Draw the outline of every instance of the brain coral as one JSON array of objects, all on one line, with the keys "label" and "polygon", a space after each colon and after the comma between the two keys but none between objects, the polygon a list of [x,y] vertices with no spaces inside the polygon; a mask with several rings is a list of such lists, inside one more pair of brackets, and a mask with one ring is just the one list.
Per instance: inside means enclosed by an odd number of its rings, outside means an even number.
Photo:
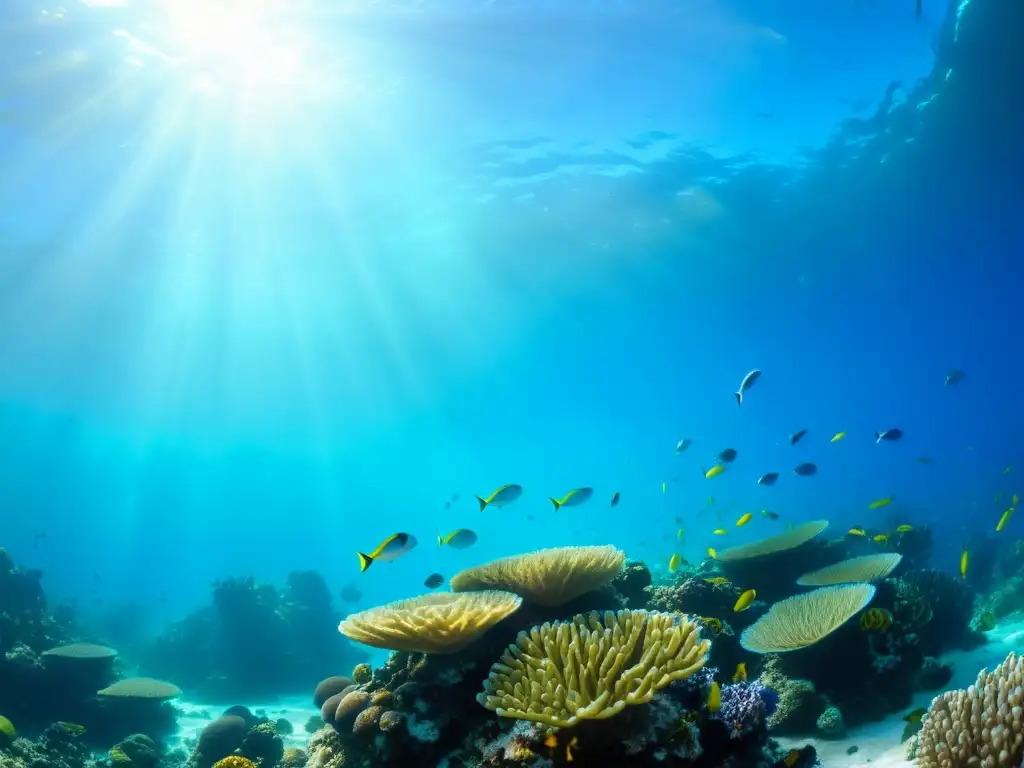
[{"label": "brain coral", "polygon": [[965,768],[969,767],[992,768],[999,766],[1019,766],[1024,758],[1024,726],[1022,722],[1022,686],[1024,682],[1024,658],[1012,653],[991,672],[981,669],[974,685],[966,689],[947,691],[934,699],[918,736],[917,761],[920,768]]},{"label": "brain coral", "polygon": [[436,593],[399,601],[348,616],[339,624],[339,631],[350,639],[375,647],[391,650],[438,654],[454,653],[466,647],[491,627],[518,609],[522,599],[513,593],[492,590],[460,594]]},{"label": "brain coral", "polygon": [[886,578],[899,564],[903,555],[896,553],[878,553],[847,559],[805,574],[797,579],[797,584],[804,586],[823,586],[848,583],[879,581]]},{"label": "brain coral", "polygon": [[719,551],[716,556],[717,561],[730,562],[744,560],[794,549],[819,535],[828,525],[826,519],[805,523],[776,535],[768,537],[743,545]]},{"label": "brain coral", "polygon": [[834,631],[867,605],[875,594],[875,587],[869,584],[847,584],[820,588],[804,594],[794,596],[773,604],[769,610],[752,625],[743,631],[740,640],[743,649],[757,653],[778,653],[800,649],[816,643]]},{"label": "brain coral", "polygon": [[545,549],[530,553],[503,558],[459,572],[451,580],[451,588],[455,593],[486,589],[498,589],[512,592],[535,604],[547,606],[559,606],[581,595],[610,583],[619,573],[625,561],[625,554],[613,546],[580,546]]},{"label": "brain coral", "polygon": [[700,639],[699,628],[688,617],[677,614],[625,610],[576,616],[570,621],[547,623],[520,634],[494,666],[477,701],[500,716],[535,721],[558,727],[572,727],[582,720],[611,718],[627,706],[649,702],[657,690],[700,669],[706,661],[710,643]]},{"label": "brain coral", "polygon": [[257,768],[256,764],[244,757],[238,756],[230,756],[221,760],[214,764],[213,768]]},{"label": "brain coral", "polygon": [[314,704],[317,708],[321,708],[328,699],[354,684],[354,680],[346,676],[339,675],[326,678],[319,683],[316,687],[313,698]]}]

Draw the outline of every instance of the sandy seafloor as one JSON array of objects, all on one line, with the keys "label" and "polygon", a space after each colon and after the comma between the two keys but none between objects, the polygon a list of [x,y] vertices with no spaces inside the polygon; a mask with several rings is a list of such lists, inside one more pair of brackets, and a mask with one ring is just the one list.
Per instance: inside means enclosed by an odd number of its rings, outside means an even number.
[{"label": "sandy seafloor", "polygon": [[[809,743],[815,746],[822,766],[826,768],[856,768],[864,765],[873,768],[906,768],[913,765],[906,757],[906,744],[901,744],[900,739],[904,726],[903,715],[915,708],[929,706],[937,692],[917,694],[906,711],[894,714],[882,721],[851,729],[845,738],[835,740],[777,737],[777,741],[786,749],[802,746]],[[982,667],[990,669],[998,665],[1010,651],[1024,652],[1024,620],[1013,623],[1004,623],[988,634],[989,643],[971,651],[960,651],[947,654],[941,660],[954,664],[953,677],[947,688],[965,688],[973,683]],[[247,702],[247,706],[254,712],[274,720],[285,717],[293,726],[293,733],[284,737],[285,745],[291,747],[304,747],[310,734],[305,731],[305,725],[311,716],[319,716],[319,711],[312,705],[311,696],[282,699],[271,702]],[[191,749],[200,731],[213,719],[219,716],[226,707],[222,705],[202,705],[179,700],[179,732],[170,742],[169,747]],[[846,753],[855,744],[858,751],[851,756]]]}]

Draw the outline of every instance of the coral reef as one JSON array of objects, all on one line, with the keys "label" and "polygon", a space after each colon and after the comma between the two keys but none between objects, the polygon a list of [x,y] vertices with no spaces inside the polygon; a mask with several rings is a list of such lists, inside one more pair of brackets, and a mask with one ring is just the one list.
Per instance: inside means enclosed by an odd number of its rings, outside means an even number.
[{"label": "coral reef", "polygon": [[85,768],[90,755],[89,749],[84,740],[85,729],[80,725],[63,722],[55,722],[44,729],[37,742],[21,738],[15,739],[6,749],[0,750],[0,768]]},{"label": "coral reef", "polygon": [[188,768],[245,768],[251,764],[261,768],[276,768],[288,758],[292,766],[296,764],[297,754],[286,750],[276,723],[265,718],[258,718],[242,706],[234,706],[225,711],[220,717],[210,722],[201,732],[194,749],[188,760]]}]

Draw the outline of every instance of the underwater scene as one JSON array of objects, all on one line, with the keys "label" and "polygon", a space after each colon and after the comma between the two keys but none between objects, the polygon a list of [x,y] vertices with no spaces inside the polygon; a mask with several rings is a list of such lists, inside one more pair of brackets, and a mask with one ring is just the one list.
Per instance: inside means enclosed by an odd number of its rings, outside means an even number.
[{"label": "underwater scene", "polygon": [[0,20],[0,768],[522,768],[684,766],[695,768],[987,768],[1024,766],[1024,365],[1024,53],[1024,1],[996,0],[7,0]]}]

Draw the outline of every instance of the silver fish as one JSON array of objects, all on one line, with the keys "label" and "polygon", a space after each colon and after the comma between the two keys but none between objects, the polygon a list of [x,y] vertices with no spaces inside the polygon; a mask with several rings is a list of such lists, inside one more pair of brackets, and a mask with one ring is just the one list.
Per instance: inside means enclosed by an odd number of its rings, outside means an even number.
[{"label": "silver fish", "polygon": [[754,369],[746,374],[741,382],[739,389],[734,393],[738,405],[742,405],[744,393],[752,387],[761,375],[761,370]]}]

